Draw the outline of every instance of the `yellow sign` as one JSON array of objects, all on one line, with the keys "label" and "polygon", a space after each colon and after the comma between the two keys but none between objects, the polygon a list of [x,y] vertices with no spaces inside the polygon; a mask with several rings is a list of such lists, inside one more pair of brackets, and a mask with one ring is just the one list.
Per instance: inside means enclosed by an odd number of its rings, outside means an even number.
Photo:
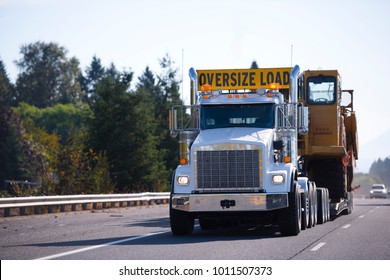
[{"label": "yellow sign", "polygon": [[219,89],[224,90],[251,89],[268,88],[268,85],[272,83],[280,83],[280,89],[289,89],[289,83],[290,73],[292,68],[259,68],[257,69],[234,69],[212,70],[197,70],[198,80],[198,89],[200,90],[202,85],[209,84],[212,90],[217,90]]}]

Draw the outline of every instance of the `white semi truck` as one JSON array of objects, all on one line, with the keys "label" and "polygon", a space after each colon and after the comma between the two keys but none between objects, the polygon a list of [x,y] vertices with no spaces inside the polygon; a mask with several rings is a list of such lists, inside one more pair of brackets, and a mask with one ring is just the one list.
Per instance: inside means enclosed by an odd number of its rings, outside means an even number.
[{"label": "white semi truck", "polygon": [[[264,222],[276,224],[283,235],[297,235],[303,229],[312,227],[319,223],[323,223],[330,219],[331,211],[336,215],[342,212],[350,213],[352,209],[352,198],[348,172],[354,170],[347,167],[354,164],[353,148],[347,147],[346,141],[337,138],[339,143],[338,150],[328,143],[324,145],[333,147],[329,152],[325,149],[317,148],[323,144],[314,136],[310,135],[310,129],[320,129],[319,137],[327,135],[327,126],[312,128],[309,119],[310,106],[324,107],[332,105],[342,108],[337,99],[330,105],[325,100],[330,94],[333,99],[340,98],[337,87],[338,81],[327,78],[323,79],[330,92],[320,93],[315,102],[310,103],[306,77],[311,75],[299,74],[299,67],[288,68],[237,69],[189,71],[191,82],[191,106],[174,106],[170,112],[170,130],[172,137],[179,137],[180,153],[180,164],[173,174],[170,205],[170,224],[173,235],[188,235],[193,232],[195,219],[198,219],[201,229],[213,229],[221,226]],[[323,178],[319,187],[313,178],[327,176],[323,166],[330,158],[344,163],[340,176],[345,182],[334,187],[343,190],[335,192],[337,197],[330,197],[332,186],[325,186],[326,182]],[[351,112],[343,107],[344,111],[338,110],[343,123]],[[346,138],[345,128],[338,127],[336,133],[343,132]],[[313,139],[316,139],[316,149],[311,149]],[[322,80],[318,78],[314,85],[322,85]],[[329,77],[318,72],[317,77]],[[316,169],[317,167],[321,169],[320,176]],[[329,168],[329,172],[334,172],[334,168]]]}]

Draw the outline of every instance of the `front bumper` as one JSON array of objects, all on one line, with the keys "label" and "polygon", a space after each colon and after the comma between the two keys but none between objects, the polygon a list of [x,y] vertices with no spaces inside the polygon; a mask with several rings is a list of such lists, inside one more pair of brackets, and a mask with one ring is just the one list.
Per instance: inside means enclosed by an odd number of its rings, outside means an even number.
[{"label": "front bumper", "polygon": [[172,194],[172,208],[175,209],[190,212],[221,212],[232,211],[230,212],[239,211],[268,211],[288,207],[288,193],[282,193],[273,194],[259,193],[220,194]]}]

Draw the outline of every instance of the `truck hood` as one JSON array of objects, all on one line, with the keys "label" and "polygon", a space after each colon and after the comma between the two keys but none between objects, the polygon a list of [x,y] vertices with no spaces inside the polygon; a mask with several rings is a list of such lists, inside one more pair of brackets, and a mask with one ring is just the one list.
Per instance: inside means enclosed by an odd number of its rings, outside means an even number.
[{"label": "truck hood", "polygon": [[273,129],[246,128],[240,127],[234,127],[232,128],[225,128],[204,130],[200,132],[200,133],[194,142],[192,146],[204,146],[217,144],[228,143],[251,144],[259,145],[260,143],[268,147],[273,139]]}]

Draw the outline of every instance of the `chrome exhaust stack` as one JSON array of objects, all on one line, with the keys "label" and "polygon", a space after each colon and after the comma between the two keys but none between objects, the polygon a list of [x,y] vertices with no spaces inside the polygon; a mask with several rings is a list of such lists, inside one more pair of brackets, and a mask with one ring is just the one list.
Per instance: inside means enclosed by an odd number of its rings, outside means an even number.
[{"label": "chrome exhaust stack", "polygon": [[197,95],[198,79],[196,71],[192,66],[189,71],[190,83],[190,88],[191,94],[190,99],[191,105],[197,105]]}]

